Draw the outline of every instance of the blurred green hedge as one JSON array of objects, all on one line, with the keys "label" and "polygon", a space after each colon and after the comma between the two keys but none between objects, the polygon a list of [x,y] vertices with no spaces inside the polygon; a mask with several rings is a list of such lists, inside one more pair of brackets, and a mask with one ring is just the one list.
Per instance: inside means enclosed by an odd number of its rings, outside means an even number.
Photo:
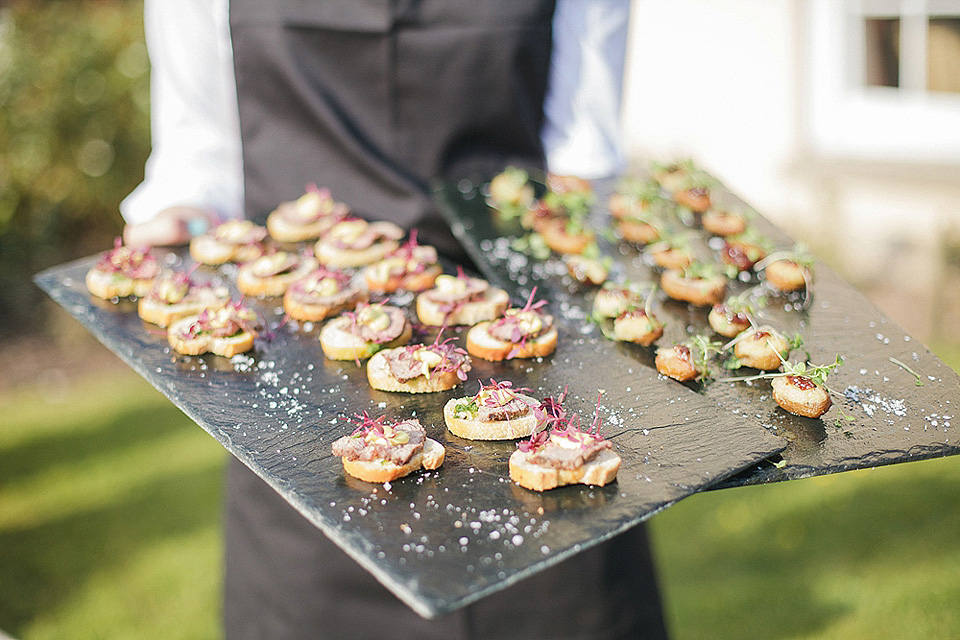
[{"label": "blurred green hedge", "polygon": [[107,248],[122,228],[118,204],[140,181],[149,147],[149,66],[143,38],[142,3],[113,1],[52,1],[40,2],[15,2],[0,9],[0,334],[39,325],[36,315],[42,296],[29,277],[47,267]]}]

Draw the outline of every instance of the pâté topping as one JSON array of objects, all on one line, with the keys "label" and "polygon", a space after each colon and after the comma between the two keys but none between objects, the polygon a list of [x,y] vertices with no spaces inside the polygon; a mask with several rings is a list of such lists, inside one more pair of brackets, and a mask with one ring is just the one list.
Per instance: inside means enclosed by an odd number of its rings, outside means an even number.
[{"label": "p\u00e2t\u00e9 topping", "polygon": [[372,461],[377,460],[387,461],[400,465],[407,463],[417,451],[422,450],[426,435],[425,430],[418,420],[410,419],[392,423],[387,422],[384,415],[372,419],[366,411],[347,420],[357,426],[350,435],[339,438],[332,446],[332,454],[352,460]]},{"label": "p\u00e2t\u00e9 topping", "polygon": [[529,399],[518,395],[531,390],[526,388],[513,389],[511,381],[503,381],[499,382],[491,378],[490,384],[484,385],[481,381],[479,391],[472,399],[457,404],[454,408],[455,415],[459,418],[466,419],[478,419],[484,421],[495,421],[510,420],[527,414],[538,405],[531,404]]},{"label": "p\u00e2t\u00e9 topping", "polygon": [[251,264],[251,272],[258,277],[265,278],[290,273],[300,265],[301,259],[297,254],[285,251],[277,251],[275,252],[258,258]]},{"label": "p\u00e2t\u00e9 topping", "polygon": [[403,236],[403,231],[393,223],[377,222],[371,223],[359,218],[346,218],[335,225],[321,238],[321,242],[327,243],[339,249],[358,250],[367,249],[377,242],[385,239],[398,240]]},{"label": "p\u00e2t\u00e9 topping", "polygon": [[309,184],[306,193],[287,206],[280,207],[278,211],[282,217],[293,223],[304,225],[312,223],[326,217],[345,217],[349,212],[349,207],[334,200],[329,189],[325,188],[321,189],[314,184]]},{"label": "p\u00e2t\u00e9 topping", "polygon": [[291,285],[290,290],[305,297],[321,299],[333,297],[342,292],[350,282],[351,276],[345,272],[320,267],[304,278],[297,281]]},{"label": "p\u00e2t\u00e9 topping", "polygon": [[533,434],[530,439],[518,442],[518,450],[532,454],[530,459],[532,463],[563,469],[572,469],[583,465],[601,451],[612,448],[612,443],[604,438],[600,432],[599,394],[593,422],[588,429],[581,428],[579,416],[565,411],[562,405],[566,391],[556,399],[546,398],[535,411],[538,418],[538,431]]},{"label": "p\u00e2t\u00e9 topping", "polygon": [[343,314],[351,320],[346,329],[369,342],[374,342],[380,344],[392,341],[402,334],[406,324],[406,318],[401,309],[381,303],[377,304],[359,303],[354,312],[347,312]]},{"label": "p\u00e2t\u00e9 topping", "polygon": [[387,361],[391,374],[400,381],[405,381],[421,376],[429,378],[442,373],[453,372],[462,382],[467,379],[467,373],[471,368],[470,359],[466,351],[452,344],[453,338],[440,342],[440,334],[432,345],[412,345],[388,351]]},{"label": "p\u00e2t\u00e9 topping", "polygon": [[[543,313],[542,309],[548,304],[546,300],[534,301],[537,287],[534,287],[524,306],[520,309],[515,308],[507,309],[501,317],[493,321],[488,330],[491,336],[502,341],[519,344],[515,351],[521,351],[525,346],[527,340],[536,338],[552,328],[553,318]],[[516,354],[512,353],[506,357],[510,358]]]},{"label": "p\u00e2t\u00e9 topping", "polygon": [[238,301],[218,310],[204,310],[199,315],[181,334],[183,338],[190,339],[203,335],[225,338],[230,337],[246,332],[256,333],[259,328],[259,319],[255,311],[244,306]]},{"label": "p\u00e2t\u00e9 topping", "polygon": [[122,238],[115,238],[114,248],[103,253],[97,263],[95,268],[100,271],[122,276],[133,279],[150,279],[155,277],[160,271],[158,260],[149,248],[132,248],[123,244]]},{"label": "p\u00e2t\u00e9 topping", "polygon": [[409,240],[382,260],[373,266],[373,275],[379,280],[384,281],[394,277],[399,277],[418,274],[424,271],[430,266],[438,263],[438,254],[434,247],[427,245],[421,245],[417,243],[416,229],[411,234]]},{"label": "p\u00e2t\u00e9 topping", "polygon": [[263,241],[267,235],[267,231],[264,227],[260,227],[248,220],[231,220],[218,225],[214,231],[214,236],[218,241],[229,244],[240,245],[254,244]]}]

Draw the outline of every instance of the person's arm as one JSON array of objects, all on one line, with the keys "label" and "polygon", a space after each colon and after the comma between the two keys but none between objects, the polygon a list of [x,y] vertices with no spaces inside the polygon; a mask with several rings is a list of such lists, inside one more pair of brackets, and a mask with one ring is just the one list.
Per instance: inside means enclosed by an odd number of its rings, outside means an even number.
[{"label": "person's arm", "polygon": [[561,175],[571,175],[591,179],[614,176],[624,169],[624,155],[620,130],[620,116],[630,2],[626,0],[558,0],[553,22],[554,41],[545,107],[546,120],[541,136],[546,154],[548,171]]},{"label": "person's arm", "polygon": [[227,0],[146,0],[144,10],[146,39],[151,63],[151,120],[152,150],[146,165],[144,180],[119,206],[126,223],[124,241],[137,245],[182,244],[218,219],[241,217],[243,209],[243,182],[238,110],[229,33]]}]

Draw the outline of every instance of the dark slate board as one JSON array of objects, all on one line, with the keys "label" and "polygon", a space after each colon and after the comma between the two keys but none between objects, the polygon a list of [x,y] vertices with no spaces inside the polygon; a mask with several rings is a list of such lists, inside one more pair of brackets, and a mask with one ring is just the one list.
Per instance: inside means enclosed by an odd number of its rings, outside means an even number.
[{"label": "dark slate board", "polygon": [[[790,442],[777,465],[766,461],[713,486],[719,488],[781,481],[960,453],[960,380],[955,372],[878,310],[865,297],[818,260],[810,299],[805,305],[802,295],[774,296],[758,318],[790,335],[800,332],[814,364],[831,364],[839,353],[846,363],[830,377],[829,386],[843,396],[822,418],[816,420],[790,415],[772,402],[769,380],[746,383],[715,382],[705,385],[685,384],[721,408],[721,422],[740,423],[747,417]],[[484,184],[465,181],[439,191],[445,214],[482,273],[521,298],[535,285],[568,310],[565,317],[580,320],[591,310],[593,291],[574,284],[557,256],[540,261],[512,249],[512,238],[524,233],[516,222],[502,222],[483,201]],[[658,345],[669,345],[697,333],[710,333],[705,310],[672,301],[659,291],[656,314],[668,325]],[[656,270],[638,247],[599,234],[601,251],[614,259],[613,280],[657,281]],[[599,347],[608,353],[630,354],[638,367],[653,368],[654,350],[605,341]],[[590,223],[599,231],[611,224],[606,202],[614,184],[601,182]],[[754,211],[754,226],[779,249],[792,248],[794,241]],[[715,201],[750,210],[748,205],[722,186],[711,191]],[[690,227],[704,258],[713,254],[705,233],[694,219]],[[729,289],[737,294],[758,283],[755,277],[751,282],[734,282]],[[661,375],[659,384],[673,389],[682,385]],[[581,323],[586,336],[598,332],[588,324]],[[894,362],[891,358],[909,367],[919,378]]]},{"label": "dark slate board", "polygon": [[[577,322],[564,324],[556,354],[541,360],[496,364],[476,361],[465,390],[415,396],[372,391],[357,364],[325,361],[320,350],[315,327],[279,326],[270,340],[260,340],[254,353],[233,358],[176,356],[169,351],[163,333],[138,320],[132,301],[102,302],[90,297],[83,284],[84,274],[95,262],[95,256],[38,274],[35,282],[99,339],[271,486],[373,575],[422,616],[431,617],[452,611],[547,567],[639,523],[674,502],[734,474],[782,450],[786,442],[765,432],[753,418],[722,420],[714,403],[683,387],[666,385],[628,352],[611,352],[597,335],[583,335]],[[536,396],[556,395],[569,385],[569,407],[591,420],[598,390],[604,389],[601,412],[605,432],[624,459],[617,482],[602,488],[566,487],[540,494],[517,487],[508,480],[507,459],[516,444],[469,442],[446,432],[440,409],[449,398],[475,394],[478,381],[492,377],[533,389]],[[419,417],[430,435],[447,445],[447,460],[439,471],[410,476],[386,486],[369,484],[344,476],[339,459],[330,456],[331,441],[353,430],[341,417],[364,409],[396,418]],[[275,298],[255,305],[276,327],[282,315]],[[233,266],[218,271],[202,267],[195,276],[233,278]],[[167,255],[171,266],[182,261],[176,253]]]}]

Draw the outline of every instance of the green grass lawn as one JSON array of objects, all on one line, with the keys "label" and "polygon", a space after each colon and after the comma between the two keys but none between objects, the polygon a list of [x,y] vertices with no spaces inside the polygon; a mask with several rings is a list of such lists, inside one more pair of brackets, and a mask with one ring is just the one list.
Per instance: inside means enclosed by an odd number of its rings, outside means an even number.
[{"label": "green grass lawn", "polygon": [[[220,446],[134,373],[113,373],[62,386],[38,388],[28,385],[0,394],[0,630],[23,640],[46,638],[216,638],[220,636],[221,498],[225,454]],[[960,638],[960,456],[767,486],[710,492],[690,498],[654,517],[652,526],[668,619],[675,638]],[[942,351],[955,367],[960,353]]]},{"label": "green grass lawn", "polygon": [[23,388],[0,397],[0,629],[17,638],[218,638],[221,576],[221,495],[225,454],[222,447],[131,371],[51,389]]}]

